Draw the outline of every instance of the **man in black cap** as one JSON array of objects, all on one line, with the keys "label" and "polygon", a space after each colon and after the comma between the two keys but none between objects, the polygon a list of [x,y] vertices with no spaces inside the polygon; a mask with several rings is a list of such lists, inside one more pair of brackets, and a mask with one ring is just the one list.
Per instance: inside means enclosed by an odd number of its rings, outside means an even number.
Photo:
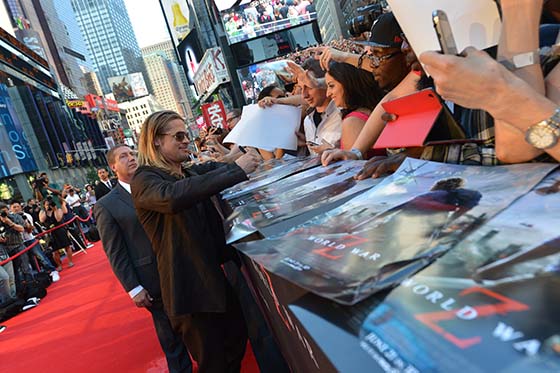
[{"label": "man in black cap", "polygon": [[374,23],[371,29],[371,34],[368,41],[357,43],[367,46],[362,54],[357,54],[340,51],[332,48],[322,47],[315,49],[321,53],[315,57],[320,59],[322,68],[327,70],[329,63],[331,59],[340,62],[344,62],[365,70],[373,72],[376,80],[380,87],[386,91],[390,91],[408,74],[409,70],[406,61],[406,57],[401,48],[403,40],[403,33],[393,14],[394,13],[385,13],[379,17]]}]

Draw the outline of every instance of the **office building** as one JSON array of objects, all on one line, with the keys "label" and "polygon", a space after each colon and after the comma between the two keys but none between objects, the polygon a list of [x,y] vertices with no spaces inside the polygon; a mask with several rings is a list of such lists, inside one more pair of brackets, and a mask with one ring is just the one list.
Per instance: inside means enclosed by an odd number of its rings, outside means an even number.
[{"label": "office building", "polygon": [[[0,128],[0,190],[6,191],[0,198],[30,198],[32,195],[28,179],[38,171],[48,171],[51,182],[61,185],[66,182],[77,184],[84,184],[87,169],[104,163],[105,158],[103,152],[98,153],[104,146],[103,137],[95,119],[91,115],[69,109],[62,100],[59,87],[46,61],[4,30],[0,28],[0,107],[0,114],[3,124]],[[81,152],[85,157],[75,157]]]},{"label": "office building", "polygon": [[91,58],[93,67],[96,72],[103,92],[110,93],[111,89],[107,78],[138,72],[145,72],[139,47],[123,0],[71,0],[71,4]]},{"label": "office building", "polygon": [[71,5],[71,0],[32,0],[30,5],[34,5],[32,9],[26,9],[26,13],[35,13],[50,53],[54,61],[51,66],[55,70],[60,82],[69,88],[78,96],[82,98],[89,93],[83,83],[83,68],[91,71],[92,67],[82,33],[76,21],[76,18]]},{"label": "office building", "polygon": [[163,52],[157,52],[144,55],[144,61],[146,68],[148,77],[151,83],[153,93],[158,103],[164,108],[168,110],[172,110],[177,112],[184,116],[188,115],[181,102],[186,99],[182,94],[179,86],[181,82],[178,73],[177,66],[170,61]]},{"label": "office building", "polygon": [[348,32],[342,10],[339,2],[327,0],[315,0],[315,4],[317,13],[317,19],[323,42],[328,43],[330,41],[348,37]]},{"label": "office building", "polygon": [[180,82],[179,89],[181,97],[182,105],[188,112],[187,116],[192,118],[192,113],[190,109],[190,103],[196,101],[193,94],[184,71],[180,63],[177,58],[175,48],[171,39],[142,48],[142,55],[145,56],[154,53],[162,52],[165,56],[172,64],[173,75],[180,77],[174,79],[178,82]]},{"label": "office building", "polygon": [[151,95],[150,96],[146,96],[133,100],[118,104],[119,109],[125,112],[127,122],[129,126],[136,134],[140,134],[141,127],[145,119],[151,114],[164,109]]}]

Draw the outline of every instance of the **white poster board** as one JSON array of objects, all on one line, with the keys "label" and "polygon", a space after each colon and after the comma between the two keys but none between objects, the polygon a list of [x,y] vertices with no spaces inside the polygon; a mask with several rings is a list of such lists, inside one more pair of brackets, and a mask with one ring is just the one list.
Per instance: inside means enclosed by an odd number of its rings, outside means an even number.
[{"label": "white poster board", "polygon": [[240,121],[222,142],[227,143],[235,143],[239,145],[253,147],[271,151],[277,149],[297,150],[297,139],[295,133],[299,127],[301,118],[301,108],[288,105],[275,105],[262,109],[256,104],[244,106]]},{"label": "white poster board", "polygon": [[438,51],[440,48],[432,20],[432,11],[437,10],[443,10],[447,15],[454,36],[458,51],[462,51],[467,47],[472,46],[478,49],[485,49],[497,45],[499,41],[501,30],[501,22],[496,4],[493,0],[387,0],[410,45],[417,56],[426,51]]}]

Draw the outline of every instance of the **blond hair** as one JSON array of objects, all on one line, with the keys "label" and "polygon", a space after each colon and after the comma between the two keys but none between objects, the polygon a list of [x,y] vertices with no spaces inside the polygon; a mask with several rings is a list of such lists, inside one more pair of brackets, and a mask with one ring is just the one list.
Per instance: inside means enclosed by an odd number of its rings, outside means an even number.
[{"label": "blond hair", "polygon": [[171,164],[163,157],[155,143],[156,138],[164,133],[168,124],[172,121],[177,119],[182,120],[184,119],[176,112],[168,110],[165,110],[153,113],[146,118],[143,124],[138,142],[138,162],[139,166],[147,166],[156,167],[176,176],[182,177],[183,175],[177,173]]}]

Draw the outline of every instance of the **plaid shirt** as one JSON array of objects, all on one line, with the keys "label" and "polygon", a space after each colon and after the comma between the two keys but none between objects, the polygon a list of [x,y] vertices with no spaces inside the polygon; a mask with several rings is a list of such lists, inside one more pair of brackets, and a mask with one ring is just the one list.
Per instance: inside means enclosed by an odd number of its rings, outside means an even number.
[{"label": "plaid shirt", "polygon": [[474,110],[466,109],[455,106],[455,111],[454,116],[459,119],[468,139],[473,139],[478,141],[472,143],[426,146],[420,158],[423,159],[446,163],[489,166],[501,164],[496,157],[495,150],[494,120],[487,112],[480,110]]},{"label": "plaid shirt", "polygon": [[[23,238],[22,233],[17,231],[14,229],[5,225],[5,232],[6,242],[3,244],[9,249],[20,246],[23,242]],[[9,214],[8,216],[13,223],[23,226],[24,224],[23,218],[19,215]]]}]

